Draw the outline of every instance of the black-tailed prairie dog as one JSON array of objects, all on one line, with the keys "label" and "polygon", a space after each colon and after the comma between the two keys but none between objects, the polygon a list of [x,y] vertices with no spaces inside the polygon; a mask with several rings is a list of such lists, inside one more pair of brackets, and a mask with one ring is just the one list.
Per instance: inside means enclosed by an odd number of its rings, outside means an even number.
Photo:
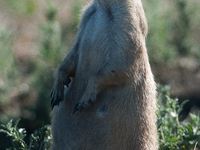
[{"label": "black-tailed prairie dog", "polygon": [[156,120],[156,87],[150,67],[145,43],[145,39],[147,32],[147,24],[141,1],[142,0],[94,0],[87,8],[82,17],[75,43],[71,51],[66,57],[58,69],[51,97],[51,103],[53,110],[52,132],[53,138],[53,150],[158,150]]}]

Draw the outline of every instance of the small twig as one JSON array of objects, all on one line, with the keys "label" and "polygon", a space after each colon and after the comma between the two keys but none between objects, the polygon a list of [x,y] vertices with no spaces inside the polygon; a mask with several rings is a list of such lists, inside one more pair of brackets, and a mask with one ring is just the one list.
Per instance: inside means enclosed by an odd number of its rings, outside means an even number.
[{"label": "small twig", "polygon": [[164,133],[163,135],[162,127],[161,130],[161,134],[164,141],[165,143]]},{"label": "small twig", "polygon": [[196,149],[198,142],[196,142],[194,148],[194,150],[196,150]]}]

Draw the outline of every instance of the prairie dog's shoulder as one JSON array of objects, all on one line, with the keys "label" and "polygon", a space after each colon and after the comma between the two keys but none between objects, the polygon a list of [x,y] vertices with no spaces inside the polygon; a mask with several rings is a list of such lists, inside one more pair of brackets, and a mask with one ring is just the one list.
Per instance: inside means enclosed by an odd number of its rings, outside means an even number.
[{"label": "prairie dog's shoulder", "polygon": [[93,1],[95,2],[89,2],[86,6],[82,8],[82,12],[80,16],[81,20],[80,24],[79,25],[79,30],[77,35],[78,39],[77,37],[78,40],[78,42],[81,37],[86,26],[88,21],[91,17],[96,11],[96,0]]},{"label": "prairie dog's shoulder", "polygon": [[80,15],[82,18],[80,19],[85,19],[90,18],[90,17],[94,12],[95,14],[95,12],[97,8],[97,1],[95,0],[92,2],[91,1],[86,3],[86,5],[82,7],[82,10]]}]

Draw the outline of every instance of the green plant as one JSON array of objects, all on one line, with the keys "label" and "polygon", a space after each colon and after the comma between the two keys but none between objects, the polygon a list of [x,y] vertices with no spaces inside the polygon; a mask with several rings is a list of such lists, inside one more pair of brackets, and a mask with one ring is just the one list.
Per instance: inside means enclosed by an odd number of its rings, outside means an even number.
[{"label": "green plant", "polygon": [[[174,99],[170,97],[170,94],[168,90],[169,88],[165,86],[161,86],[157,89],[159,89],[158,100],[158,125],[159,141],[160,149],[163,150],[187,150],[199,148],[198,144],[200,141],[200,119],[198,115],[190,114],[191,119],[191,123],[180,122],[179,119],[179,115],[182,110],[183,106],[189,101],[185,101],[179,105],[178,100],[177,98]],[[162,95],[165,94],[167,95]]]},{"label": "green plant", "polygon": [[12,141],[12,146],[7,150],[46,150],[50,148],[51,144],[51,139],[50,126],[48,125],[42,127],[37,130],[32,134],[31,134],[30,138],[30,142],[28,145],[24,140],[24,139],[26,136],[26,130],[23,128],[18,128],[17,126],[20,120],[19,118],[14,124],[12,119],[5,125],[0,125],[4,128],[0,130],[0,132],[6,133],[5,134],[10,137],[11,137]]}]

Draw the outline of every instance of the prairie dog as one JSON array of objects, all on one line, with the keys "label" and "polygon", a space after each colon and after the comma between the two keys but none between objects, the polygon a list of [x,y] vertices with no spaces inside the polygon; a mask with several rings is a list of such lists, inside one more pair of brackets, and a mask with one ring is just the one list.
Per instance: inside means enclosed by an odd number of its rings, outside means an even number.
[{"label": "prairie dog", "polygon": [[154,150],[158,149],[156,119],[156,87],[150,67],[145,43],[145,39],[147,32],[147,23],[142,5],[141,0],[94,0],[87,8],[83,15],[79,26],[79,30],[75,42],[71,51],[66,57],[58,69],[55,82],[52,90],[51,99],[51,104],[53,111],[52,127],[53,143],[52,149],[55,150]]}]

